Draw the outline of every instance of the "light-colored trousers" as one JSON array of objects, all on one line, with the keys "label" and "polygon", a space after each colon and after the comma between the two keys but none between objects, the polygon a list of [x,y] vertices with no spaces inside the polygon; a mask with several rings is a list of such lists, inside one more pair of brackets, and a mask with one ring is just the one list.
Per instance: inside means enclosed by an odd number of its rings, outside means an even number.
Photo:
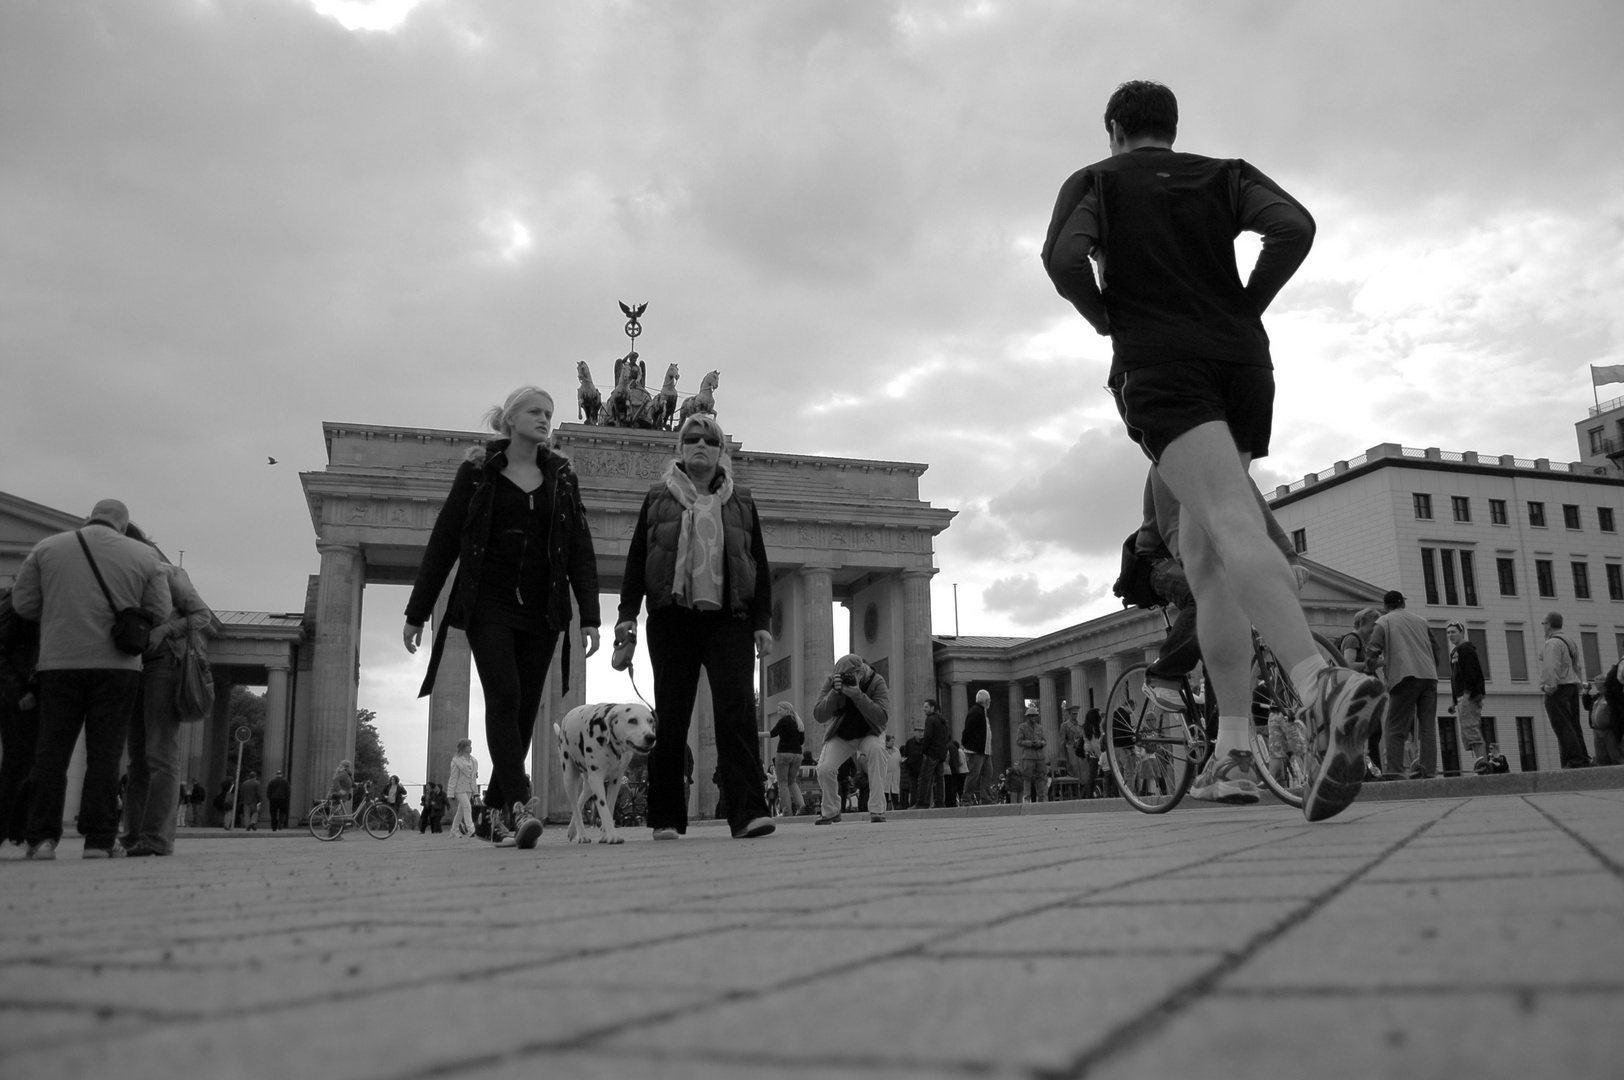
[{"label": "light-colored trousers", "polygon": [[874,795],[885,791],[887,764],[883,737],[870,734],[859,741],[830,736],[823,744],[816,772],[822,797],[821,816],[832,817],[840,813],[841,805],[838,787],[838,770],[852,756],[859,753],[865,754],[870,792],[870,813],[879,813],[883,807],[883,796]]},{"label": "light-colored trousers", "polygon": [[451,833],[455,836],[472,836],[475,828],[471,811],[471,797],[469,793],[460,792],[455,795],[457,807],[450,828]]}]

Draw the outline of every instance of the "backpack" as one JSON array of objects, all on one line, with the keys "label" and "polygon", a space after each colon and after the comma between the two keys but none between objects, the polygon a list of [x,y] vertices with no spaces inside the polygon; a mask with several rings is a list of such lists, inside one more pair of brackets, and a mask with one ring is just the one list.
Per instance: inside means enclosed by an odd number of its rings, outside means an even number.
[{"label": "backpack", "polygon": [[1137,551],[1137,539],[1140,532],[1136,528],[1124,541],[1119,576],[1112,588],[1113,594],[1121,598],[1124,607],[1152,608],[1160,606],[1164,602],[1151,584],[1153,561]]}]

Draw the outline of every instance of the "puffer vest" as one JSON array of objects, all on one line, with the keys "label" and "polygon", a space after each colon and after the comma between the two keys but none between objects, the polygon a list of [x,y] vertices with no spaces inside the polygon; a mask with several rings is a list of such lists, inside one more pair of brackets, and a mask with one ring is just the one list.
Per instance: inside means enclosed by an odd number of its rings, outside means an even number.
[{"label": "puffer vest", "polygon": [[[645,587],[650,612],[672,604],[676,557],[683,507],[662,482],[651,486],[647,522],[647,553],[645,565]],[[743,618],[749,612],[756,585],[756,567],[750,551],[752,530],[756,509],[749,489],[735,485],[731,499],[722,505],[728,605],[730,613]]]}]

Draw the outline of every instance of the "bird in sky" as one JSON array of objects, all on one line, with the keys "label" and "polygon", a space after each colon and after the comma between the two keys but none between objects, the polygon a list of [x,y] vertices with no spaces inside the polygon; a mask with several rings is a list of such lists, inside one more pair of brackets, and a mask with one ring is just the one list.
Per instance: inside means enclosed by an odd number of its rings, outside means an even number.
[{"label": "bird in sky", "polygon": [[273,466],[279,463],[275,457],[267,456],[267,464]]}]

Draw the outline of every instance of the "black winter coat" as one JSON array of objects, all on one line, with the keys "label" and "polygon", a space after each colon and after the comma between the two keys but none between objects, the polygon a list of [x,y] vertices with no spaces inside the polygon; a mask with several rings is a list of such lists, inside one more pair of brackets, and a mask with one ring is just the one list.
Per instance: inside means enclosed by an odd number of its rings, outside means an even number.
[{"label": "black winter coat", "polygon": [[[435,634],[429,666],[418,697],[427,696],[432,690],[448,626],[466,630],[477,600],[484,559],[489,546],[493,495],[492,482],[505,466],[508,439],[493,439],[483,448],[474,448],[459,468],[430,537],[406,611],[406,622],[420,626],[428,620],[453,565],[459,566],[445,615]],[[583,627],[600,626],[599,589],[594,548],[576,478],[566,458],[538,446],[537,464],[543,474],[542,497],[550,505],[548,549],[550,577],[546,618],[553,631],[568,632],[572,619],[570,596],[573,591]],[[568,652],[566,647],[562,689],[568,691]]]}]

